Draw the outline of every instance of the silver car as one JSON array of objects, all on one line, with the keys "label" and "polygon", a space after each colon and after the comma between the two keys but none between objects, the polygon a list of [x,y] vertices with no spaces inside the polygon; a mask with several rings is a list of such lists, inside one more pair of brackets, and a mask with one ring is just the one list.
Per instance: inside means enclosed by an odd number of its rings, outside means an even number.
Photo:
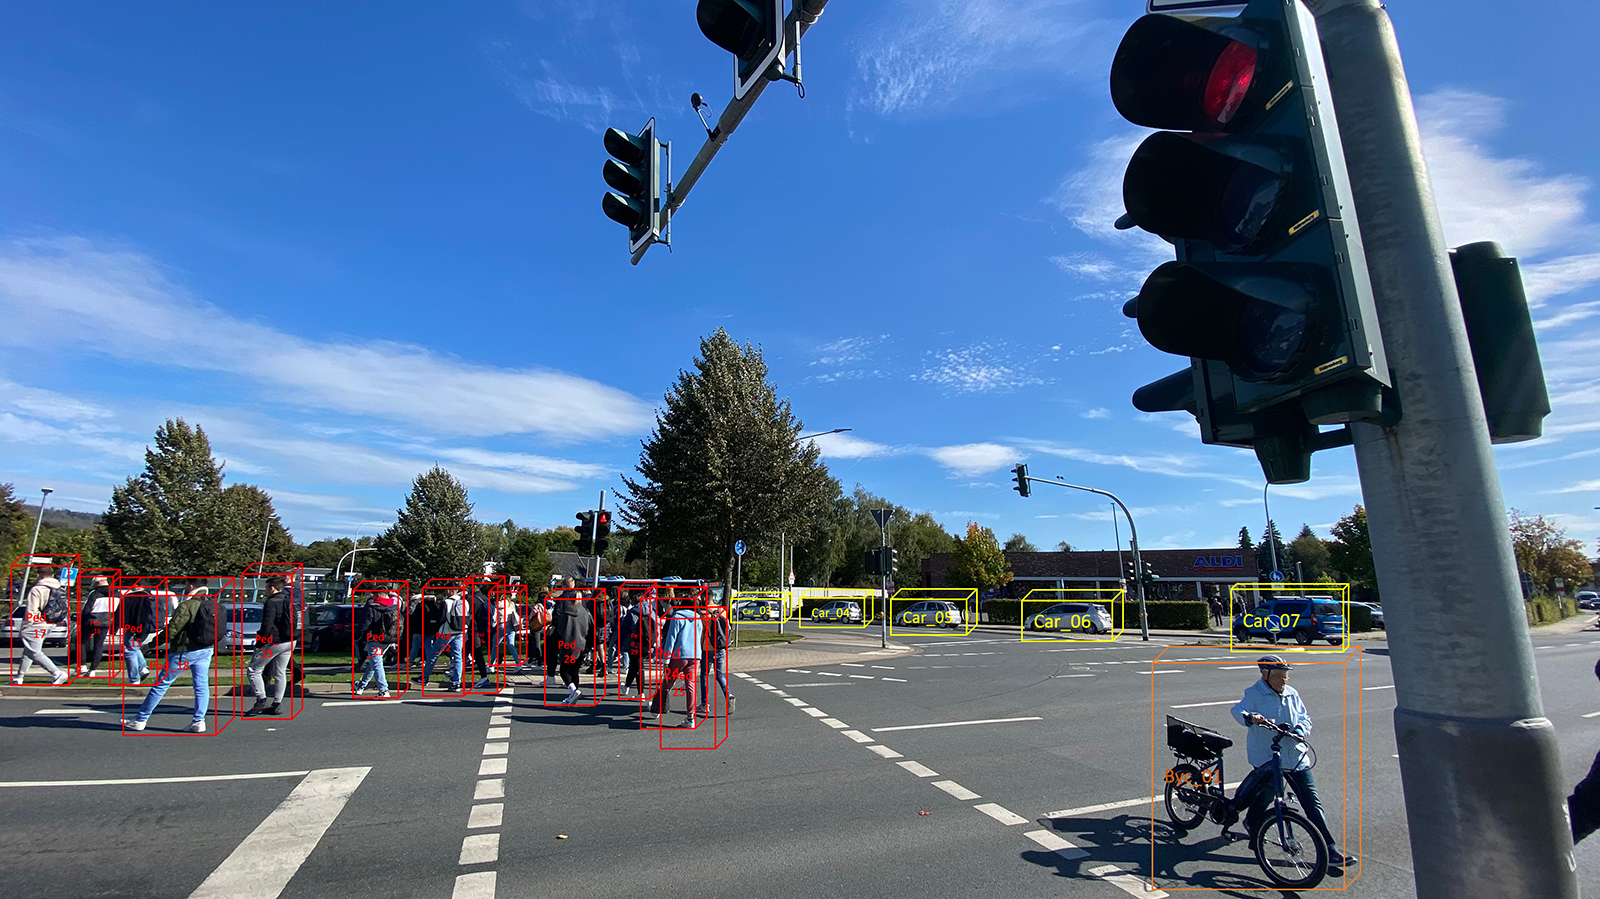
[{"label": "silver car", "polygon": [[897,614],[895,623],[902,626],[921,626],[958,628],[962,626],[963,619],[960,607],[950,601],[919,601]]},{"label": "silver car", "polygon": [[[25,604],[19,603],[0,631],[0,637],[9,645],[20,646],[22,624],[26,609]],[[44,641],[44,646],[66,646],[69,634],[66,623],[50,625]]]},{"label": "silver car", "polygon": [[1071,631],[1080,631],[1097,634],[1110,632],[1114,625],[1111,615],[1104,606],[1088,603],[1058,603],[1028,617],[1026,627],[1031,630],[1062,632]]},{"label": "silver car", "polygon": [[249,652],[254,649],[263,618],[263,604],[254,602],[222,603],[217,607],[222,619],[218,622],[220,631],[217,647],[220,652]]}]

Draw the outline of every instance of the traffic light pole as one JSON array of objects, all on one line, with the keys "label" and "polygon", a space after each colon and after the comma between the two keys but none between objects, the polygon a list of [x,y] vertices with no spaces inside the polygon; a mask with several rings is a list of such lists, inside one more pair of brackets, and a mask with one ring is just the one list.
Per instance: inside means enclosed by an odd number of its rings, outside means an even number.
[{"label": "traffic light pole", "polygon": [[887,530],[886,523],[880,523],[880,555],[883,570],[881,574],[882,589],[883,617],[881,627],[881,647],[886,648],[889,625],[890,608],[888,588],[889,578],[888,567],[888,553],[884,551],[887,547]]},{"label": "traffic light pole", "polygon": [[603,488],[600,492],[598,511],[592,518],[591,533],[591,545],[593,549],[592,572],[592,586],[598,587],[599,573],[599,566],[598,527],[600,516],[599,512],[604,512],[605,491]]},{"label": "traffic light pole", "polygon": [[1404,417],[1393,427],[1351,423],[1379,584],[1385,598],[1390,655],[1397,700],[1394,717],[1417,895],[1423,899],[1498,899],[1505,896],[1578,897],[1556,737],[1542,706],[1500,486],[1472,358],[1393,27],[1379,0],[1314,0],[1318,21],[1387,354]]},{"label": "traffic light pole", "polygon": [[1109,492],[1056,480],[1025,475],[1026,480],[1086,491],[1110,498],[1124,513],[1130,525],[1130,542],[1134,565],[1140,615],[1141,637],[1143,641],[1149,641],[1149,630],[1146,603],[1144,570],[1141,558],[1135,525],[1128,507],[1117,497]]},{"label": "traffic light pole", "polygon": [[[671,219],[716,154],[746,116],[769,82],[759,80],[742,98],[731,100],[720,115],[716,126],[688,166],[679,182],[670,186],[665,209],[668,227]],[[784,34],[803,34],[816,22],[828,0],[794,0],[794,6],[784,25]],[[637,265],[648,249],[648,244],[632,254],[631,263]]]}]

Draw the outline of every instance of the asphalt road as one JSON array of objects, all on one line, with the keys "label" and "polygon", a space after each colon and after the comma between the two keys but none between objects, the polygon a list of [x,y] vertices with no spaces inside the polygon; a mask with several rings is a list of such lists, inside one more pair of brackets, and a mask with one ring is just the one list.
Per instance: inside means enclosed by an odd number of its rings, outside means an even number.
[{"label": "asphalt road", "polygon": [[[1242,733],[1226,711],[1257,673],[1223,647],[1023,643],[1011,634],[896,636],[921,650],[913,655],[735,677],[738,711],[724,730],[639,730],[637,701],[560,708],[525,684],[500,697],[426,697],[438,702],[392,703],[311,700],[292,722],[233,721],[217,735],[180,735],[187,700],[169,698],[143,735],[123,735],[116,703],[48,698],[0,701],[0,811],[6,848],[0,870],[8,894],[21,896],[440,897],[650,896],[935,897],[1001,892],[1007,897],[1152,895],[1139,886],[1153,872],[1159,888],[1201,888],[1190,895],[1246,895],[1265,886],[1242,842],[1224,843],[1209,823],[1180,839],[1145,799],[1171,759],[1151,718],[1173,713],[1239,739],[1226,756],[1230,783],[1245,774]],[[1382,643],[1320,656],[1291,675],[1316,719],[1317,777],[1331,824],[1363,863],[1325,886],[1378,898],[1411,894],[1411,871],[1390,716],[1394,700]],[[1567,783],[1581,778],[1600,743],[1600,695],[1592,670],[1600,649],[1600,632],[1534,637],[1546,710],[1560,734]],[[1578,847],[1578,869],[1585,892],[1600,893],[1600,841]],[[833,649],[877,645],[874,634],[813,637]]]}]

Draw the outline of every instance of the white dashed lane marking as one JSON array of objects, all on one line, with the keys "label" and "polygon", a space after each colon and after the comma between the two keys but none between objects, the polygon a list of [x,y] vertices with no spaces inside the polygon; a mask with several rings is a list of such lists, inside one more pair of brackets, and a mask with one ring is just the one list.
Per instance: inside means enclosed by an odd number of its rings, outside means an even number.
[{"label": "white dashed lane marking", "polygon": [[995,803],[984,803],[973,806],[974,809],[1005,825],[1010,826],[1027,823],[1026,819]]}]

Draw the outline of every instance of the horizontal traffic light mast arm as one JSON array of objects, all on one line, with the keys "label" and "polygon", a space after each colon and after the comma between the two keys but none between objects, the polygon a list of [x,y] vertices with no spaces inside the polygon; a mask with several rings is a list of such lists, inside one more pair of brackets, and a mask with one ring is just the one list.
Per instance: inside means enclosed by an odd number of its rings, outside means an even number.
[{"label": "horizontal traffic light mast arm", "polygon": [[[1135,565],[1139,567],[1141,560],[1136,528],[1130,511],[1120,498],[1107,491],[1073,484],[1059,480],[1024,475],[1025,480],[1076,489],[1108,497],[1121,508],[1129,524],[1131,548]],[[1149,641],[1148,619],[1145,603],[1144,581],[1139,579],[1137,586],[1140,615],[1142,640]]]},{"label": "horizontal traffic light mast arm", "polygon": [[[768,82],[759,80],[741,99],[730,101],[719,117],[716,127],[697,153],[682,176],[672,185],[666,201],[665,213],[668,218],[682,205],[688,194],[713,158],[753,106]],[[793,35],[797,21],[802,37],[822,12],[828,0],[795,0],[794,7],[784,23],[784,34]],[[643,247],[631,257],[632,264],[638,264],[648,247]]]}]

